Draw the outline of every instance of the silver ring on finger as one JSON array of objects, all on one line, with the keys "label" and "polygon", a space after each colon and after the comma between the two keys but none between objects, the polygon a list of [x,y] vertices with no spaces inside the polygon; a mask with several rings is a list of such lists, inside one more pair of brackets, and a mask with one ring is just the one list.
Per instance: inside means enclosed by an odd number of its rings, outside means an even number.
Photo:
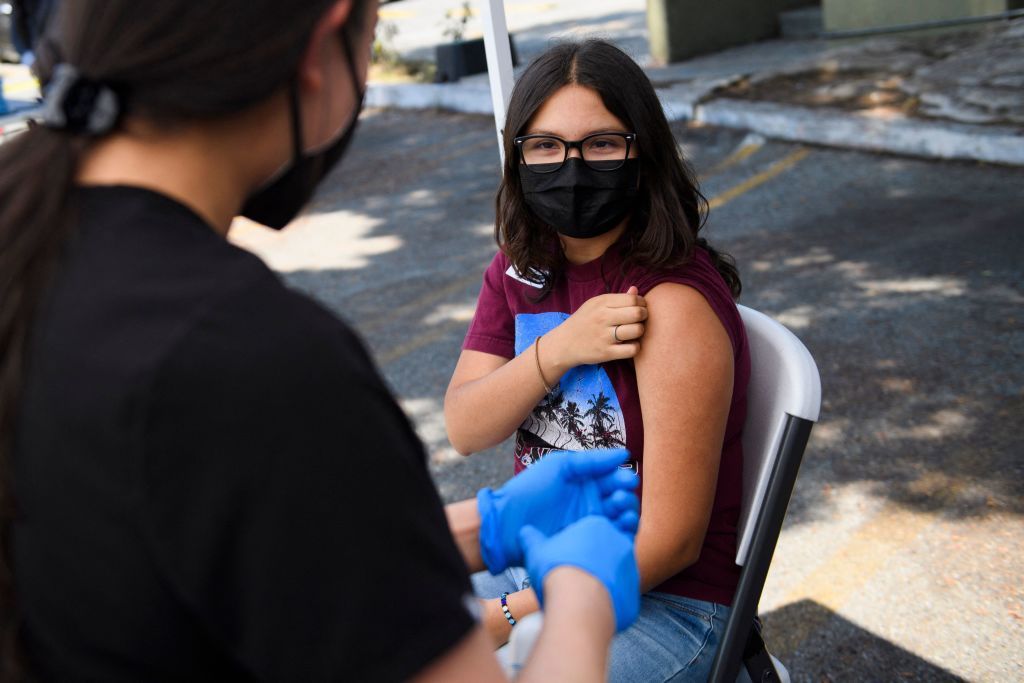
[{"label": "silver ring on finger", "polygon": [[619,338],[617,332],[620,326],[621,325],[614,325],[613,328],[613,337],[616,343],[621,343],[625,340],[623,340]]}]

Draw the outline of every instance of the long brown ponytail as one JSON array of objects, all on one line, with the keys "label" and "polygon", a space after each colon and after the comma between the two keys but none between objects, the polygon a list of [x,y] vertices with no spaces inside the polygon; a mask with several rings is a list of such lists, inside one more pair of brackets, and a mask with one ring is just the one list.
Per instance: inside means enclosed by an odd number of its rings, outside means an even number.
[{"label": "long brown ponytail", "polygon": [[[11,496],[8,469],[8,453],[15,427],[16,409],[26,358],[26,346],[34,308],[68,232],[68,193],[82,148],[81,142],[37,126],[0,147],[0,302],[0,454],[0,539],[7,545],[7,530],[17,510]],[[5,655],[11,651],[16,636],[11,569],[5,547],[0,559],[0,617],[3,630],[2,644]],[[0,667],[0,679],[15,678],[19,675],[11,657],[5,656]]]},{"label": "long brown ponytail", "polygon": [[[57,63],[68,63],[92,80],[108,84],[122,94],[127,113],[167,127],[185,121],[226,116],[256,104],[284,86],[294,71],[316,22],[335,0],[284,1],[278,0],[219,0],[212,2],[169,0],[153,3],[130,0],[66,0],[37,50],[39,78],[45,85]],[[0,145],[0,551],[0,681],[25,679],[17,654],[18,624],[13,576],[8,552],[10,524],[17,514],[9,470],[33,320],[40,301],[74,225],[73,187],[79,162],[91,143],[91,137],[36,126]],[[347,26],[365,26],[365,1],[355,0]]]}]

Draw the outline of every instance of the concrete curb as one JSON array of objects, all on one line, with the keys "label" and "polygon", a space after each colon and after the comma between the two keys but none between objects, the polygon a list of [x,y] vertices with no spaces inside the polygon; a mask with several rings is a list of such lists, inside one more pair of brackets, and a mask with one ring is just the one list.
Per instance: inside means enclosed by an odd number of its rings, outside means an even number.
[{"label": "concrete curb", "polygon": [[773,138],[857,149],[933,158],[971,160],[1010,165],[1024,165],[1024,136],[1019,128],[975,125],[917,119],[896,115],[883,118],[834,110],[815,109],[764,102],[753,102],[721,99],[709,101],[694,108],[694,120],[712,125],[745,129]]},{"label": "concrete curb", "polygon": [[[714,125],[748,130],[772,138],[831,146],[930,158],[968,160],[1019,166],[1024,166],[1024,135],[1019,128],[976,125],[908,118],[897,114],[879,117],[836,110],[810,108],[766,102],[720,99],[700,102],[700,93],[668,90],[658,91],[669,120],[687,120]],[[438,108],[464,113],[493,114],[493,108],[487,83],[459,84],[390,84],[370,83],[366,99],[367,106],[407,109]]]},{"label": "concrete curb", "polygon": [[408,83],[396,84],[370,83],[367,88],[365,105],[369,107],[383,107],[405,109],[420,109],[439,108],[463,113],[486,114],[493,114],[493,106],[488,84],[443,84]]}]

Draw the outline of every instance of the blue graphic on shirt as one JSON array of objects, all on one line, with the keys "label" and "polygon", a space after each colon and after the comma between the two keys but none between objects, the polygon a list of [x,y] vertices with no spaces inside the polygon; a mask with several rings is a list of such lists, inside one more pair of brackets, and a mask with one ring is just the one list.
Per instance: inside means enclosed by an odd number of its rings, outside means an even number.
[{"label": "blue graphic on shirt", "polygon": [[[563,376],[557,386],[534,409],[520,427],[517,437],[516,456],[527,467],[552,449],[579,450],[625,446],[626,438],[624,417],[610,377],[600,365],[583,365],[572,369]],[[518,314],[515,319],[515,351],[517,356],[530,347],[536,338],[553,329],[568,318],[568,314],[557,312],[534,314]]]}]

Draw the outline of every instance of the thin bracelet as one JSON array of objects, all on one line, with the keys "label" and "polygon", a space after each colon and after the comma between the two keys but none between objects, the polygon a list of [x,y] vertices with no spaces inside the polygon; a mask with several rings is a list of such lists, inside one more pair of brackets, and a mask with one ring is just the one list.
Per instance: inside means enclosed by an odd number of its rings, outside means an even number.
[{"label": "thin bracelet", "polygon": [[511,626],[516,626],[516,621],[512,615],[507,604],[507,600],[508,592],[503,592],[500,597],[501,603],[501,607],[504,615],[506,619]]},{"label": "thin bracelet", "polygon": [[539,354],[539,341],[542,336],[538,336],[535,340],[535,356],[537,371],[547,395],[553,392],[553,388],[548,385],[541,366]]}]

